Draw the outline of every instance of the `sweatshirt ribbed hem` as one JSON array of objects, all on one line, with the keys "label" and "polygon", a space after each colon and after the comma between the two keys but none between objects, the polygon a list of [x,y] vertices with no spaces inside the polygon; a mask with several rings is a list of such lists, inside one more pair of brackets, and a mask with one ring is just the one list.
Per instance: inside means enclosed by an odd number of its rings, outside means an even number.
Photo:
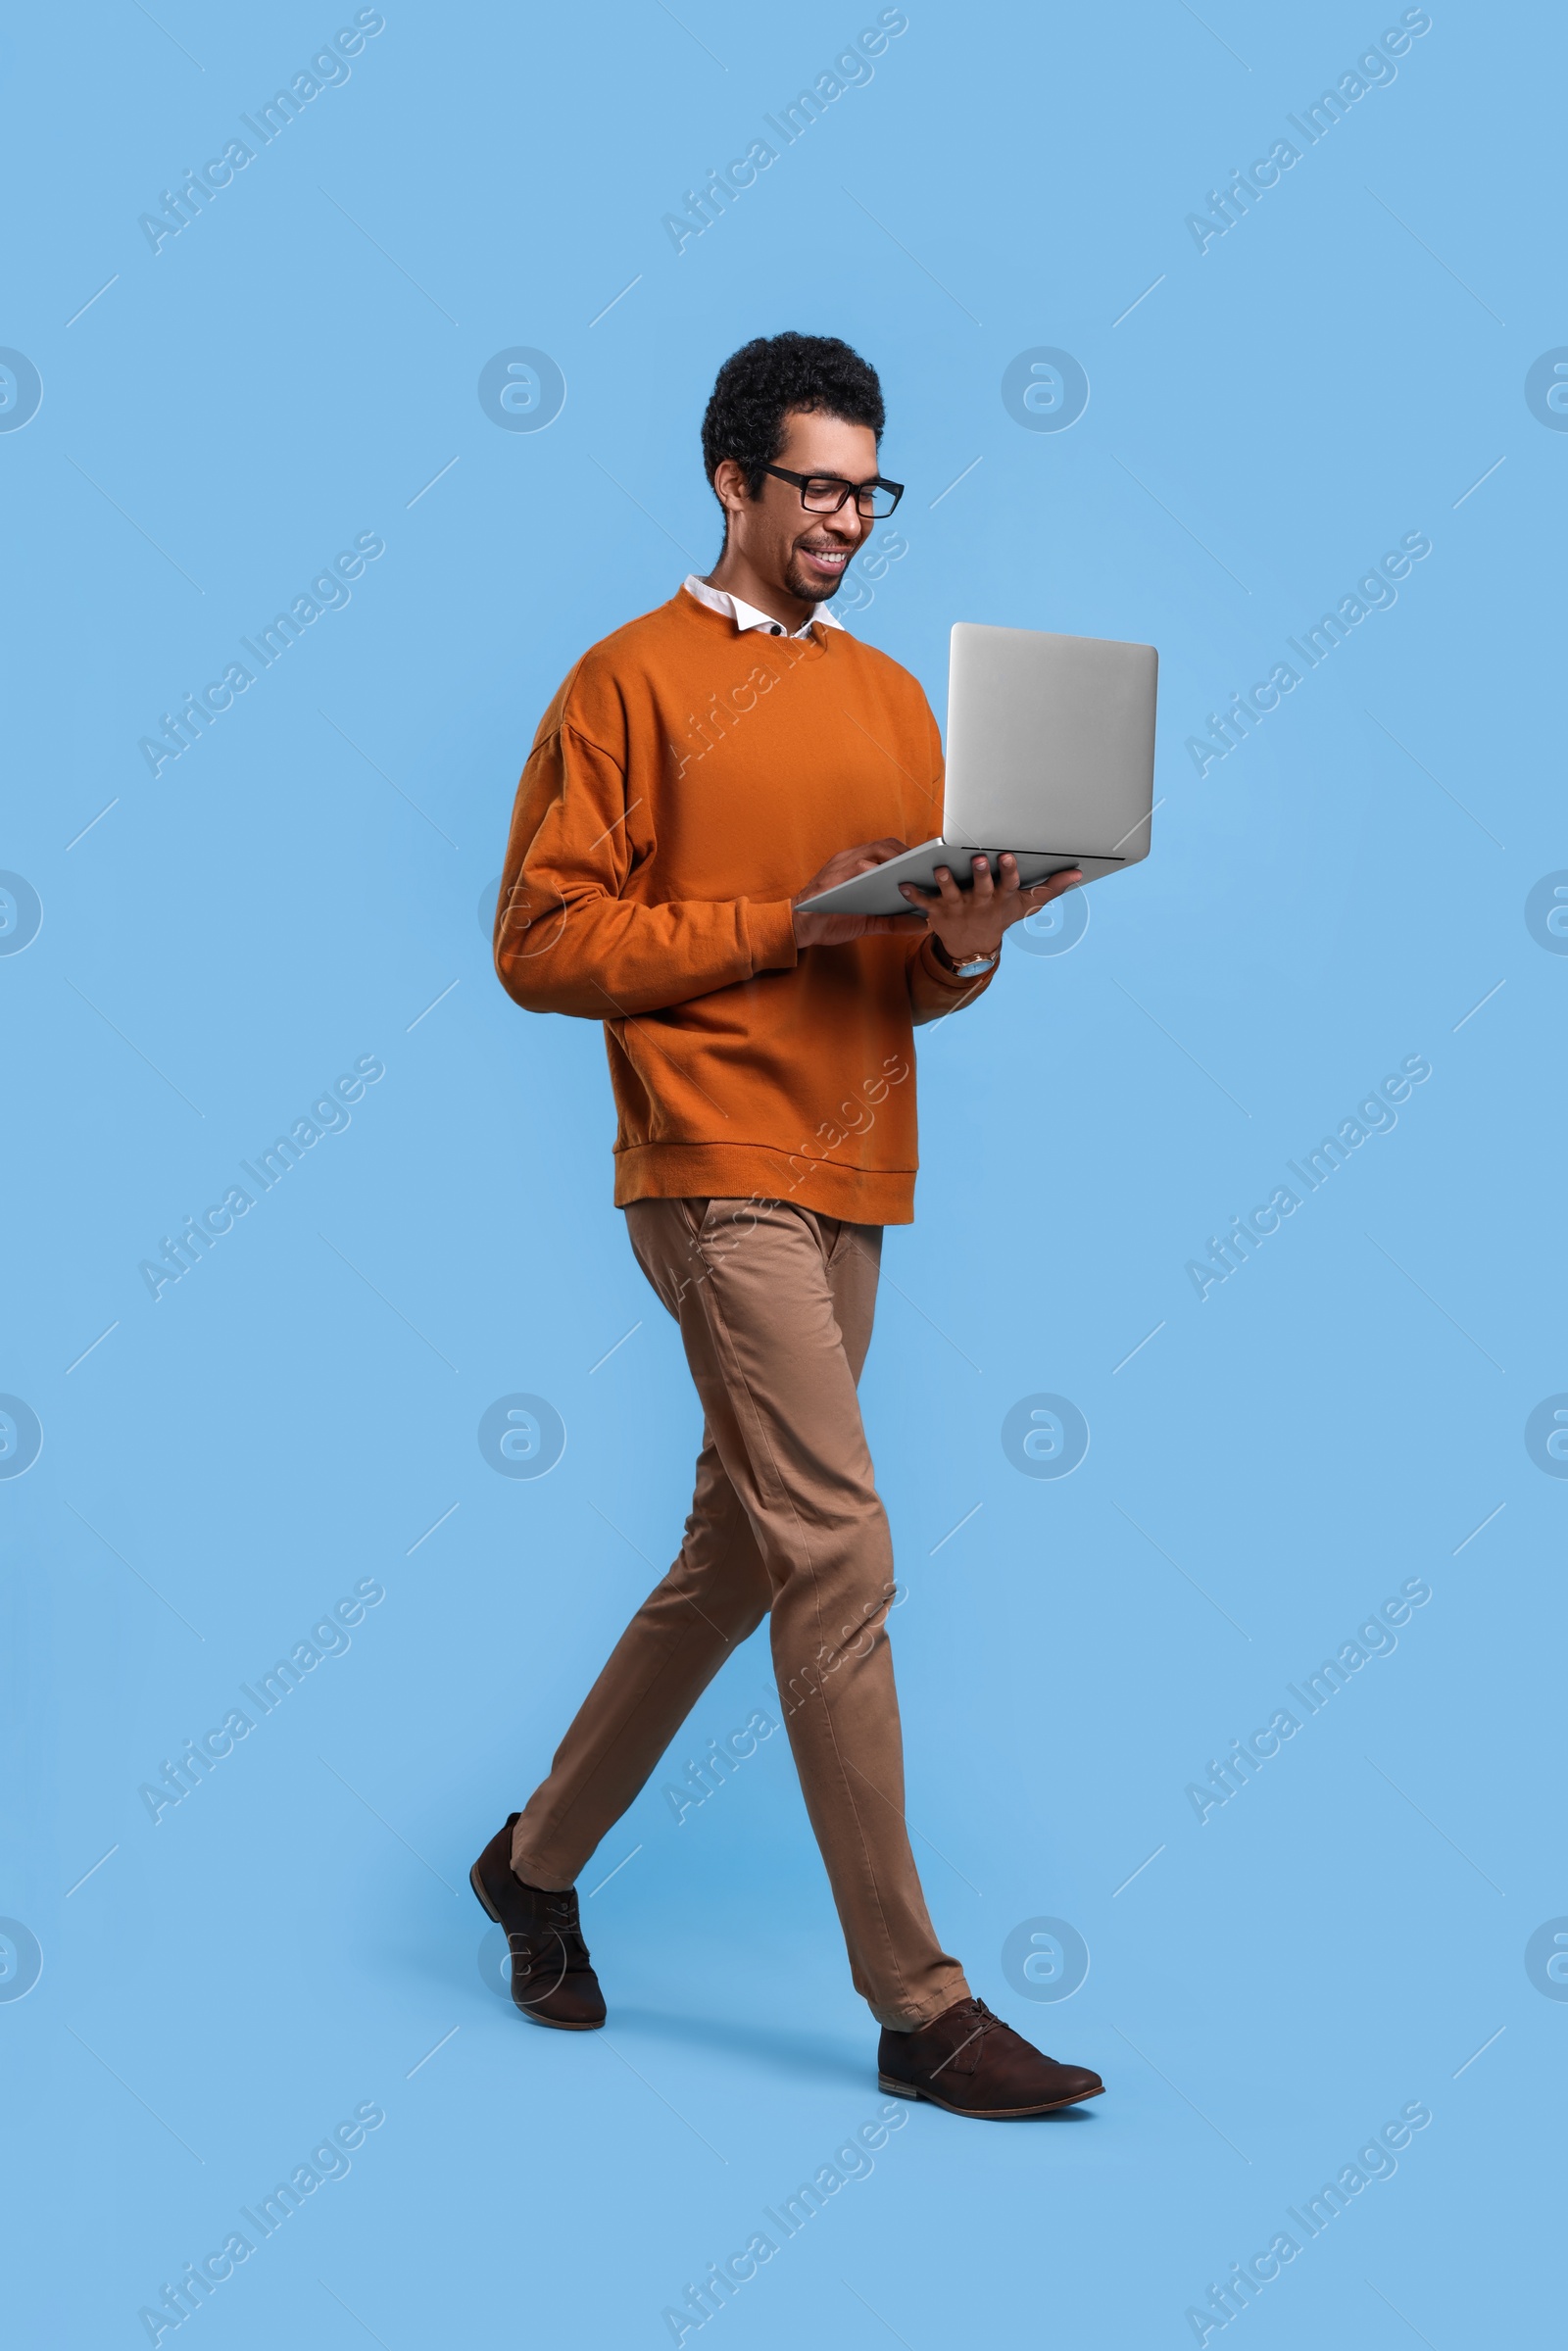
[{"label": "sweatshirt ribbed hem", "polygon": [[761,1198],[800,1205],[828,1216],[868,1225],[912,1223],[916,1170],[867,1170],[786,1152],[760,1145],[693,1143],[635,1146],[615,1153],[614,1204],[621,1207],[641,1199],[697,1198]]}]

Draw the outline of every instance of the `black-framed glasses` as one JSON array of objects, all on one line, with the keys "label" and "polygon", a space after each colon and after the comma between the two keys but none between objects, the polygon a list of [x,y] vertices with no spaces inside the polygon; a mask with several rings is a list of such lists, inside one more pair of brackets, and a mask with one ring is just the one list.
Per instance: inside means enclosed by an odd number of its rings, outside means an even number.
[{"label": "black-framed glasses", "polygon": [[848,498],[854,496],[858,514],[865,518],[884,519],[894,512],[903,495],[904,486],[878,476],[857,484],[840,477],[828,475],[808,475],[767,465],[761,470],[798,487],[805,510],[816,513],[839,513]]}]

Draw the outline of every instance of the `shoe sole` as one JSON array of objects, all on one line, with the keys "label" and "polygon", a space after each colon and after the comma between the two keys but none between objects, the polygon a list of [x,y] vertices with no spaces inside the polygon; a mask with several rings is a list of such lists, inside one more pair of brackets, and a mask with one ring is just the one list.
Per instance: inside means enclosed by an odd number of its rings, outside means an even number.
[{"label": "shoe sole", "polygon": [[918,2088],[879,2074],[879,2087],[883,2092],[912,2100],[925,2100],[953,2114],[968,2119],[997,2120],[1025,2119],[1063,2109],[1103,2093],[1104,2085],[1063,2098],[1014,2109],[967,2108],[953,2103],[928,2089]]},{"label": "shoe sole", "polygon": [[[571,2032],[584,2032],[601,2029],[607,2019],[581,2023],[568,2022],[548,2017],[514,1999],[513,2004],[517,2013],[527,2021],[542,2028]],[[470,1886],[485,1914],[497,1925],[503,1924],[482,1886],[477,1861],[470,1867],[469,1878]]]}]

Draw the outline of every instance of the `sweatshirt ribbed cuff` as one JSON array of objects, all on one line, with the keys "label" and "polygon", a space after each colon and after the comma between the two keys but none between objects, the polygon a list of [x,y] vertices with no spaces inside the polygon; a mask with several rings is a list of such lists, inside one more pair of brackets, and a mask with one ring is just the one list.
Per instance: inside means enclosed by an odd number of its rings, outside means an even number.
[{"label": "sweatshirt ribbed cuff", "polygon": [[753,970],[793,968],[798,961],[799,952],[795,938],[792,901],[757,903],[742,900],[743,918]]}]

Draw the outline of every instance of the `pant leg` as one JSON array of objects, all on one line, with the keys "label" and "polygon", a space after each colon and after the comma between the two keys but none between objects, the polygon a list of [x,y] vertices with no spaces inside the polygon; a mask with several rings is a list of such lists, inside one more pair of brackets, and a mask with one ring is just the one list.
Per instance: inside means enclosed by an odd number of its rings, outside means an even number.
[{"label": "pant leg", "polygon": [[862,1429],[855,1384],[870,1338],[881,1231],[841,1223],[784,1203],[643,1201],[628,1208],[628,1231],[645,1271],[676,1317],[719,1462],[749,1520],[768,1585],[774,1665],[800,1779],[845,1934],[855,1984],[883,2025],[909,2030],[968,1994],[959,1967],[935,1939],[905,1826],[902,1735],[885,1619],[894,1592],[891,1540]]},{"label": "pant leg", "polygon": [[707,1427],[680,1554],[625,1630],[555,1754],[549,1776],[530,1799],[514,1829],[512,1867],[526,1883],[552,1890],[571,1886],[600,1841],[639,1793],[692,1707],[729,1654],[754,1632],[767,1610],[770,1587],[749,1522]]}]

